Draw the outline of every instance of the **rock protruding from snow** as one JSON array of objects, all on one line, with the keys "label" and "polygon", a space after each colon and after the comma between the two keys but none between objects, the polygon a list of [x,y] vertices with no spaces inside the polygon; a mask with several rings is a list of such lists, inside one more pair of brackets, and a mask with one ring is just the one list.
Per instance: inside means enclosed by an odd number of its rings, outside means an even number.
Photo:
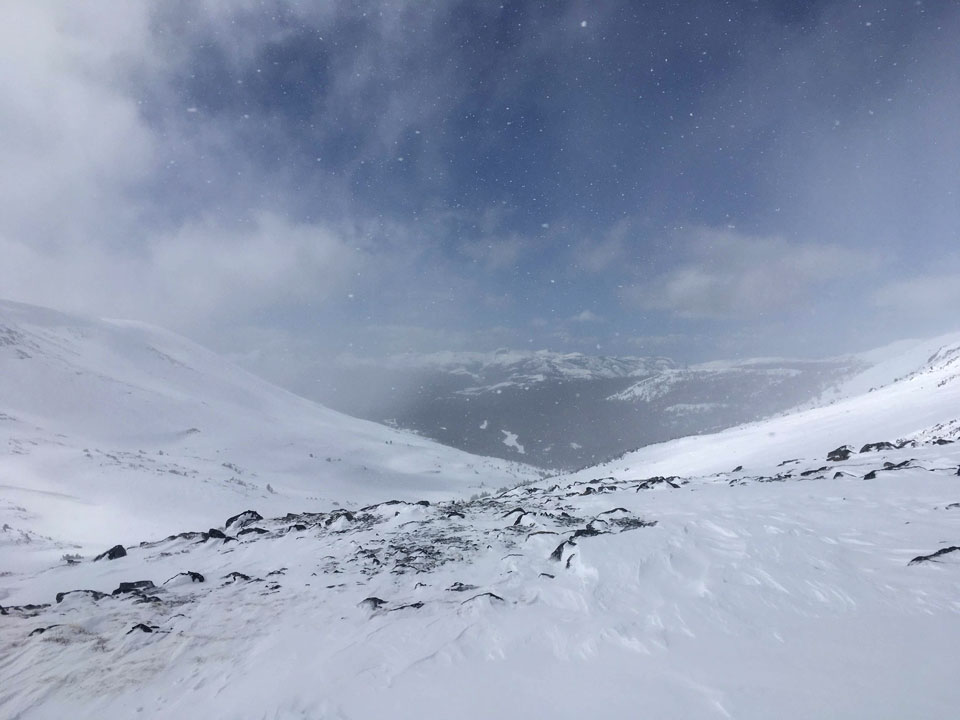
[{"label": "rock protruding from snow", "polygon": [[224,526],[226,530],[232,527],[237,530],[255,522],[262,520],[263,518],[259,513],[253,510],[247,510],[227,519]]},{"label": "rock protruding from snow", "polygon": [[943,548],[931,554],[918,556],[912,559],[908,564],[911,565],[920,564],[926,562],[940,562],[939,558],[952,553],[960,551],[960,546],[952,546]]},{"label": "rock protruding from snow", "polygon": [[843,462],[849,460],[849,459],[853,453],[853,448],[848,445],[843,445],[829,452],[826,459],[831,462]]},{"label": "rock protruding from snow", "polygon": [[123,546],[118,544],[101,554],[95,557],[93,561],[98,561],[103,559],[112,560],[118,559],[126,556],[127,554],[126,550]]}]

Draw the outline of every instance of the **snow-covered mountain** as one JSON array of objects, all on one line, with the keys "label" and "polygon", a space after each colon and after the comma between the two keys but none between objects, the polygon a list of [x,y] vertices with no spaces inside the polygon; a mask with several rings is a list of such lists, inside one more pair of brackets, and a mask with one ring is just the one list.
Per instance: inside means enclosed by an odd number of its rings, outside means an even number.
[{"label": "snow-covered mountain", "polygon": [[769,416],[809,401],[871,366],[868,358],[846,357],[821,360],[764,359],[682,366],[666,358],[610,357],[545,352],[500,351],[493,353],[461,353],[409,354],[378,360],[347,357],[335,368],[326,370],[296,389],[351,414],[397,425],[469,452],[525,461],[551,469],[583,467],[650,443],[716,430]]},{"label": "snow-covered mountain", "polygon": [[130,542],[174,526],[206,522],[209,517],[238,512],[251,504],[272,509],[328,506],[330,502],[371,502],[384,496],[419,499],[446,495],[458,486],[473,491],[510,484],[536,476],[530,468],[501,460],[478,458],[407,433],[342,415],[266,383],[191,342],[161,329],[131,322],[91,320],[15,303],[0,302],[0,523],[0,545],[48,549],[43,558],[68,546],[95,547],[105,543]]},{"label": "snow-covered mountain", "polygon": [[[285,496],[281,511],[268,494],[248,495],[250,513],[177,515],[145,504],[170,522],[163,533],[145,525],[139,540],[38,571],[13,568],[0,577],[0,716],[18,718],[91,717],[371,718],[605,717],[706,718],[954,718],[960,699],[960,655],[960,343],[949,343],[919,361],[899,379],[827,405],[729,429],[647,447],[598,467],[468,499],[454,464],[449,494],[339,506],[329,499],[301,507],[299,495]],[[29,449],[22,468],[43,469],[43,456]],[[426,481],[425,494],[438,486],[427,474],[406,479]]]}]

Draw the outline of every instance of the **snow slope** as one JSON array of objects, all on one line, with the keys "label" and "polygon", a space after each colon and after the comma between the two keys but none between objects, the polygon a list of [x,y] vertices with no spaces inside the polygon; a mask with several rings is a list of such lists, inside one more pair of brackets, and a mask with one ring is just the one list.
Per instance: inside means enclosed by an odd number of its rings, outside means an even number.
[{"label": "snow slope", "polygon": [[740,464],[752,471],[770,473],[781,460],[797,457],[814,460],[839,445],[848,444],[858,447],[867,443],[913,438],[942,423],[955,422],[960,415],[960,339],[948,336],[954,342],[940,347],[927,345],[918,355],[911,346],[908,357],[923,358],[913,369],[905,359],[892,352],[885,362],[887,368],[895,367],[903,378],[878,389],[838,401],[826,406],[809,409],[737,427],[711,435],[689,437],[645,447],[579,474],[644,472],[650,474],[702,475],[722,472]]},{"label": "snow slope", "polygon": [[131,322],[92,320],[9,302],[0,302],[0,528],[0,543],[61,551],[68,545],[90,550],[106,543],[130,542],[174,526],[192,526],[211,517],[236,513],[251,503],[267,508],[328,506],[331,502],[364,503],[387,496],[415,499],[434,497],[490,484],[497,488],[535,475],[523,465],[469,455],[418,437],[339,414],[266,383],[183,338],[157,328]]},{"label": "snow slope", "polygon": [[[337,511],[259,519],[251,515],[244,530],[218,523],[234,541],[187,534],[132,547],[120,559],[83,562],[6,580],[6,614],[0,625],[0,711],[11,718],[101,717],[366,718],[612,717],[617,718],[953,718],[960,698],[956,648],[960,638],[960,551],[912,562],[946,548],[960,524],[956,445],[925,444],[881,453],[869,452],[804,477],[802,464],[785,477],[650,479],[633,476],[541,483],[473,501],[380,504],[347,515]],[[864,479],[865,472],[914,458],[905,466]],[[121,583],[147,580],[157,586],[123,593]],[[203,583],[181,574],[202,573]]]},{"label": "snow slope", "polygon": [[543,479],[483,497],[381,502],[347,510],[327,501],[300,508],[298,495],[284,496],[282,512],[266,506],[275,496],[245,496],[257,514],[178,517],[161,533],[144,532],[119,557],[5,572],[0,578],[0,716],[15,718],[107,717],[248,718],[695,718],[955,718],[960,696],[960,475],[960,344],[940,349],[910,376],[878,390],[824,407],[708,435],[663,443],[574,475]]}]

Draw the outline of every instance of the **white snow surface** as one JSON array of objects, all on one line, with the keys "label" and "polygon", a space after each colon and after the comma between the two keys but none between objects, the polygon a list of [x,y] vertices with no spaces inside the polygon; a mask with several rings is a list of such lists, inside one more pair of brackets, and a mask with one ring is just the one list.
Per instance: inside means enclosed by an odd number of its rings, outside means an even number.
[{"label": "white snow surface", "polygon": [[11,527],[0,540],[23,527],[54,542],[29,544],[29,548],[45,549],[44,560],[68,544],[90,552],[106,544],[129,543],[179,527],[194,527],[240,511],[253,504],[275,513],[289,508],[320,509],[334,503],[363,504],[389,497],[408,499],[435,498],[488,485],[497,487],[540,476],[521,464],[474,456],[407,433],[342,415],[269,384],[186,339],[157,328],[133,322],[92,320],[10,302],[0,302],[0,474],[0,524]]},{"label": "white snow surface", "polygon": [[525,449],[518,439],[519,435],[508,430],[501,430],[501,432],[504,436],[503,441],[502,439],[503,444],[514,449],[520,454],[525,454]]},{"label": "white snow surface", "polygon": [[[283,395],[171,336],[140,327],[93,324],[84,343],[55,323],[49,339],[71,371],[84,359],[77,391],[101,381],[129,400],[124,426],[144,447],[146,457],[77,452],[83,407],[69,411],[73,388],[32,403],[27,390],[1,411],[0,427],[14,441],[0,468],[20,489],[0,488],[3,512],[18,523],[0,547],[0,718],[585,718],[954,718],[960,702],[960,547],[960,395],[960,346],[946,347],[902,381],[824,407],[708,435],[651,446],[606,465],[466,500],[468,461],[425,442],[337,415]],[[82,547],[80,563],[25,567],[19,559],[30,545],[45,547],[66,536],[45,519],[54,514],[76,533],[65,513],[110,506],[98,531],[127,545],[125,557],[95,561]],[[92,355],[115,330],[130,341],[119,356],[148,343],[206,378],[184,391],[186,370],[123,376],[112,354]],[[191,443],[216,435],[231,460],[256,467],[256,492],[203,472],[213,445],[192,450],[184,438],[167,439],[164,416],[180,425],[195,414],[200,432],[186,436]],[[339,435],[342,476],[291,461],[320,430]],[[151,463],[159,437],[168,445],[189,476],[157,472]],[[338,491],[357,498],[380,490],[384,501],[405,491],[407,501],[337,507],[331,499]],[[367,485],[361,466],[385,468],[404,437],[406,465]],[[0,347],[6,388],[12,353],[38,351],[21,337]],[[108,418],[90,418],[90,438],[116,437]],[[132,359],[132,369],[167,367],[146,351]],[[474,465],[489,486],[500,480],[501,465]],[[135,541],[120,537],[124,512],[137,517]],[[319,476],[331,491],[312,501],[309,487]],[[110,594],[135,581],[150,581],[155,587]],[[826,460],[829,450],[853,445],[848,457]],[[248,506],[263,515],[225,521]],[[882,441],[892,445],[860,452],[862,444]],[[225,407],[239,386],[253,389]],[[258,412],[270,420],[247,427]]]}]

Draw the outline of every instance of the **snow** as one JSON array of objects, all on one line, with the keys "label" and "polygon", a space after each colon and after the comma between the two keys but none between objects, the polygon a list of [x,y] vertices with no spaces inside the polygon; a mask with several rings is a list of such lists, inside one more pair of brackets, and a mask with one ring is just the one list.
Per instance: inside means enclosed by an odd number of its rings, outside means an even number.
[{"label": "snow", "polygon": [[51,538],[42,557],[48,560],[73,545],[90,552],[104,544],[127,543],[180,526],[200,526],[212,516],[230,515],[255,502],[267,510],[371,502],[387,496],[411,499],[439,497],[480,487],[483,481],[499,486],[539,476],[520,464],[472,456],[414,435],[342,415],[266,383],[180,336],[138,323],[80,318],[9,302],[0,302],[0,431],[6,436],[0,460],[0,522]]},{"label": "snow", "polygon": [[833,394],[833,399],[838,399],[856,396],[887,385],[910,374],[920,367],[942,347],[960,344],[960,334],[954,333],[927,339],[902,341],[854,356],[870,366],[865,371],[854,376],[841,383]]},{"label": "snow", "polygon": [[[960,550],[930,557],[960,543],[960,344],[934,349],[894,383],[835,403],[720,432],[643,448],[604,465],[561,477],[538,478],[520,466],[468,457],[416,438],[338,415],[278,391],[181,339],[144,326],[79,321],[4,304],[0,332],[1,430],[9,441],[0,461],[0,513],[11,528],[0,535],[0,717],[354,718],[625,717],[684,718],[954,718],[959,701]],[[76,589],[111,593],[123,583],[144,580],[158,588],[95,598]],[[128,546],[125,558],[91,560],[118,541]],[[212,528],[224,529],[232,542],[201,535],[167,536]],[[242,535],[227,517],[252,509]],[[827,461],[828,451],[853,445],[850,457]],[[85,556],[77,565],[56,561],[67,551]],[[882,441],[900,445],[860,452],[861,445]],[[466,499],[478,487],[511,487]]]},{"label": "snow", "polygon": [[441,370],[454,375],[469,377],[476,381],[478,385],[458,391],[458,395],[478,395],[492,393],[515,387],[524,388],[555,380],[587,380],[638,377],[646,376],[674,366],[673,361],[659,357],[620,357],[590,356],[579,353],[558,353],[544,350],[534,351],[508,350],[502,349],[491,353],[469,352],[444,352],[421,354],[405,353],[378,360],[345,356],[340,359],[342,363],[352,366],[371,365],[394,369],[416,370],[423,369]]},{"label": "snow", "polygon": [[740,465],[760,471],[770,471],[772,462],[795,456],[816,457],[841,444],[861,445],[882,440],[892,441],[921,433],[939,423],[954,420],[960,413],[960,362],[954,357],[942,364],[924,366],[904,379],[874,391],[841,400],[831,404],[729,429],[712,435],[689,437],[646,447],[603,465],[601,471],[607,473],[623,472],[641,467],[650,474],[671,474],[684,475],[720,472],[734,465]]},{"label": "snow", "polygon": [[510,430],[500,430],[504,436],[503,441],[502,439],[503,444],[516,450],[520,454],[525,454],[525,450],[522,444],[519,443],[517,434],[509,431]]}]

